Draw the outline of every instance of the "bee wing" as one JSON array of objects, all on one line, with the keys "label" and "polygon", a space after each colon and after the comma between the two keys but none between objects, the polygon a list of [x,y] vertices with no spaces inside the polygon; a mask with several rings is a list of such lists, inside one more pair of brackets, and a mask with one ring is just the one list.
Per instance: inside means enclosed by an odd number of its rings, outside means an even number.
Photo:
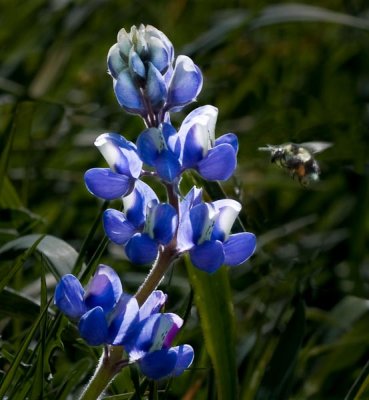
[{"label": "bee wing", "polygon": [[332,146],[333,144],[329,142],[320,142],[316,141],[318,142],[311,142],[301,143],[300,146],[304,148],[313,154],[321,152]]},{"label": "bee wing", "polygon": [[267,144],[266,147],[259,147],[258,150],[261,151],[266,151],[271,152],[277,148],[278,146],[271,145]]}]

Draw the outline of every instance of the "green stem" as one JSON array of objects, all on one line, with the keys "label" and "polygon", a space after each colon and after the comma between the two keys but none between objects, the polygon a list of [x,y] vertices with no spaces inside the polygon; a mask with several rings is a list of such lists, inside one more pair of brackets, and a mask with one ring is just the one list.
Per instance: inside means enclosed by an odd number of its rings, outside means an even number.
[{"label": "green stem", "polygon": [[139,305],[141,306],[152,292],[156,289],[166,272],[172,264],[177,256],[177,252],[174,240],[169,245],[164,248],[159,254],[159,256],[153,265],[153,266],[145,280],[138,290],[135,295]]},{"label": "green stem", "polygon": [[121,369],[123,365],[122,362],[123,350],[123,346],[110,346],[106,348],[101,357],[98,365],[93,376],[85,389],[81,395],[79,400],[85,400],[98,399],[104,390],[109,384]]}]

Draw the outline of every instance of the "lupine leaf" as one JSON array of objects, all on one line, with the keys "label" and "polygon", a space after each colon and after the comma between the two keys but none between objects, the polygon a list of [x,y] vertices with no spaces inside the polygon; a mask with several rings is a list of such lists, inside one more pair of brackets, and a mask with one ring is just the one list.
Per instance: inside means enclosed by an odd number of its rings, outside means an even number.
[{"label": "lupine leaf", "polygon": [[8,288],[4,288],[0,293],[0,315],[1,315],[13,318],[17,318],[28,321],[33,321],[39,315],[40,309],[40,305],[34,300],[30,298],[23,294],[17,292],[12,289]]},{"label": "lupine leaf", "polygon": [[210,275],[193,267],[187,258],[186,262],[188,275],[194,290],[194,298],[200,317],[206,347],[212,362],[214,368],[218,399],[221,400],[236,399],[238,390],[235,348],[233,307],[228,275],[226,268],[222,267],[215,273]]},{"label": "lupine leaf", "polygon": [[44,237],[42,234],[24,253],[17,258],[14,264],[5,264],[1,267],[0,272],[0,292],[8,283],[23,265],[30,255],[32,255],[38,245]]},{"label": "lupine leaf", "polygon": [[[78,257],[78,253],[66,242],[56,237],[47,234],[38,245],[36,251],[42,254],[48,262],[51,270],[55,277],[59,278],[65,274],[71,273]],[[31,234],[16,239],[9,242],[0,248],[0,254],[3,259],[12,258],[16,254],[30,248],[42,236],[39,234]]]}]

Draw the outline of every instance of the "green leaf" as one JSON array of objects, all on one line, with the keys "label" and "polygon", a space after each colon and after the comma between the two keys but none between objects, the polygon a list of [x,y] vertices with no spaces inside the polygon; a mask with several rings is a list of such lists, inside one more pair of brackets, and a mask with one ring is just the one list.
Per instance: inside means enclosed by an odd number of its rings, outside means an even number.
[{"label": "green leaf", "polygon": [[[47,234],[38,245],[35,251],[43,255],[47,261],[52,273],[58,279],[64,275],[72,272],[74,266],[78,257],[78,254],[74,248],[64,241],[56,237]],[[15,254],[23,251],[33,246],[33,244],[43,235],[37,234],[31,234],[18,238],[7,243],[0,248],[0,256],[4,259],[13,258]]]},{"label": "green leaf", "polygon": [[4,176],[2,182],[2,186],[0,190],[0,207],[3,208],[20,208],[22,207],[22,203],[14,187],[7,176]]},{"label": "green leaf", "polygon": [[86,376],[90,371],[92,367],[92,363],[91,359],[86,357],[79,360],[75,363],[70,371],[65,376],[64,383],[60,392],[57,393],[55,397],[57,399],[66,399],[70,398],[70,394],[75,391],[77,384],[81,382]]},{"label": "green leaf", "polygon": [[360,374],[349,391],[344,400],[360,400],[360,398],[362,398],[364,392],[368,390],[369,384],[369,361],[368,361],[360,373]]},{"label": "green leaf", "polygon": [[325,8],[302,4],[279,4],[265,7],[258,17],[253,20],[250,24],[252,28],[258,28],[264,26],[289,22],[316,22],[333,23],[359,29],[369,30],[369,21],[366,19],[353,16],[348,14],[336,12]]},{"label": "green leaf", "polygon": [[[33,376],[33,382],[31,395],[30,400],[36,400],[44,397],[44,373],[45,355],[46,339],[47,331],[46,333],[47,325],[47,314],[45,314],[43,319],[40,324],[41,328],[41,332],[39,342],[39,349],[37,353],[37,365],[36,370]],[[45,275],[45,269],[42,265],[41,282],[41,308],[43,309],[47,304],[47,289]]]},{"label": "green leaf", "polygon": [[9,185],[6,187],[4,186],[6,174],[7,169],[13,145],[14,138],[18,135],[24,135],[29,136],[30,131],[34,114],[35,102],[25,101],[18,104],[15,110],[13,122],[7,140],[6,144],[1,154],[0,163],[0,198],[5,197],[7,192],[9,189]]},{"label": "green leaf", "polygon": [[194,298],[200,317],[205,340],[205,344],[214,368],[217,390],[218,400],[236,399],[238,390],[237,374],[235,350],[235,338],[233,306],[231,292],[227,270],[224,266],[215,273],[210,275],[193,267],[186,258],[187,269],[188,275],[194,290]]},{"label": "green leaf", "polygon": [[5,264],[0,270],[0,291],[5,287],[17,272],[21,268],[25,262],[32,254],[44,236],[40,236],[33,244],[33,245],[26,250],[22,255],[17,258],[14,264]]},{"label": "green leaf", "polygon": [[33,321],[39,315],[40,311],[40,305],[33,299],[29,298],[23,294],[17,292],[12,289],[8,288],[4,288],[0,293],[0,315],[6,316],[12,318],[17,318],[29,321]]},{"label": "green leaf", "polygon": [[5,394],[6,394],[14,379],[21,362],[25,354],[28,349],[30,343],[40,325],[41,322],[48,310],[49,304],[46,304],[42,310],[38,317],[34,322],[27,335],[23,341],[22,345],[18,352],[5,377],[1,384],[0,389],[0,398],[5,398]]},{"label": "green leaf", "polygon": [[291,377],[302,342],[304,334],[305,320],[305,308],[302,300],[298,297],[296,306],[293,314],[287,325],[285,330],[281,336],[278,344],[269,363],[268,369],[266,371],[256,397],[257,400],[283,400],[287,398],[286,393],[289,387],[289,378]]}]

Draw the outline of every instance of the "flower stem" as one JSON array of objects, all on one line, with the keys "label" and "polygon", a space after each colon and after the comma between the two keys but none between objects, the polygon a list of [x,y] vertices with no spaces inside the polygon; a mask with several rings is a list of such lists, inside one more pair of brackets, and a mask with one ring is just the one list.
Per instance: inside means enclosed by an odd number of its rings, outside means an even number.
[{"label": "flower stem", "polygon": [[150,271],[145,280],[139,288],[135,295],[138,303],[141,306],[152,292],[159,284],[166,272],[175,260],[177,256],[177,252],[174,240],[169,245],[164,248],[159,254],[159,256],[153,265],[152,269]]},{"label": "flower stem", "polygon": [[110,346],[106,347],[101,357],[98,365],[93,376],[85,389],[78,400],[85,400],[98,399],[104,390],[124,365],[122,362],[123,350],[123,346]]}]

